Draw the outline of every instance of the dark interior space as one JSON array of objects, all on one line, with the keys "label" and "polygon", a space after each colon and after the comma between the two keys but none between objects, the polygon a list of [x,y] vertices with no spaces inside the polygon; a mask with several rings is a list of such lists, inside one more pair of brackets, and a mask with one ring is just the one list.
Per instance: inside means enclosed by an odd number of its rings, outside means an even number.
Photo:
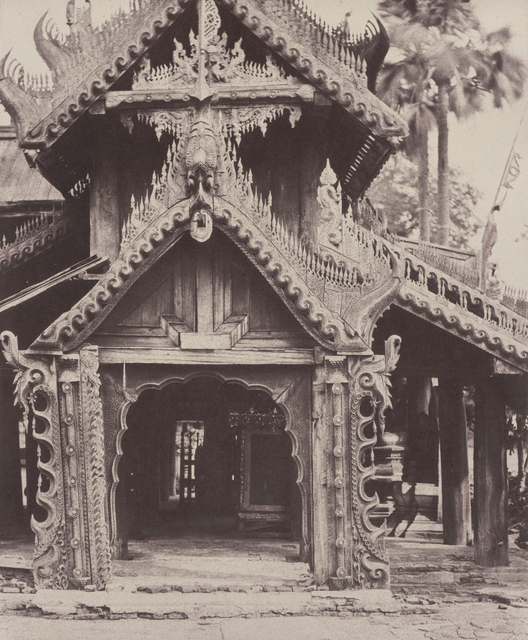
[{"label": "dark interior space", "polygon": [[282,411],[265,392],[246,389],[236,384],[223,382],[211,377],[198,377],[184,384],[171,384],[160,390],[146,389],[127,413],[128,428],[123,437],[117,498],[118,527],[125,539],[141,539],[161,537],[175,537],[193,532],[231,537],[244,536],[298,538],[301,518],[300,494],[296,484],[297,470],[291,454],[291,441],[284,429],[286,422]]}]

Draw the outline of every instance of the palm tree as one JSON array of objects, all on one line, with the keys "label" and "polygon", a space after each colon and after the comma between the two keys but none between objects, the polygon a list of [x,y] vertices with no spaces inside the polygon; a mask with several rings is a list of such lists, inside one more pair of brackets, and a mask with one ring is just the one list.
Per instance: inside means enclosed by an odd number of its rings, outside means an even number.
[{"label": "palm tree", "polygon": [[504,30],[485,36],[480,33],[479,24],[466,0],[382,0],[379,5],[382,15],[386,20],[392,44],[400,55],[400,59],[387,64],[379,82],[379,94],[386,102],[408,116],[411,134],[407,151],[418,158],[423,175],[420,179],[421,190],[420,205],[422,212],[420,224],[420,238],[430,240],[430,228],[426,190],[428,170],[427,144],[429,131],[436,125],[438,140],[438,188],[437,207],[439,243],[448,245],[450,222],[449,196],[448,115],[451,111],[458,118],[466,117],[486,107],[489,103],[485,96],[491,94],[494,106],[501,107],[504,101],[521,98],[527,71],[521,61],[507,53],[506,48],[510,38],[509,32]]}]

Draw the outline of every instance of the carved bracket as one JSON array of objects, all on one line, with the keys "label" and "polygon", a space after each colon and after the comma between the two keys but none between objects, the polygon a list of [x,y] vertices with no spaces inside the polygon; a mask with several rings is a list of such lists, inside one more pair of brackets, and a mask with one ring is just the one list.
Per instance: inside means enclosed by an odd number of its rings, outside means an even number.
[{"label": "carved bracket", "polygon": [[16,337],[8,332],[3,332],[0,337],[6,361],[18,371],[15,378],[16,400],[30,420],[33,438],[37,441],[37,465],[39,476],[36,503],[47,513],[43,520],[32,514],[31,525],[36,537],[34,564],[34,577],[37,588],[65,589],[71,586],[93,584],[100,588],[104,587],[110,576],[109,540],[105,511],[106,491],[102,407],[99,395],[99,378],[97,374],[97,348],[83,347],[79,355],[59,356],[42,356],[19,352]]},{"label": "carved bracket", "polygon": [[367,483],[376,473],[373,455],[373,448],[377,441],[377,431],[384,432],[384,416],[386,408],[391,406],[390,395],[390,372],[394,370],[398,360],[401,340],[398,336],[392,336],[385,342],[385,355],[365,358],[349,358],[348,369],[350,384],[350,423],[351,507],[353,519],[353,582],[356,587],[369,587],[389,588],[389,561],[385,546],[385,524],[381,527],[374,527],[370,518],[370,512],[380,503],[377,494],[370,495],[366,488]]},{"label": "carved bracket", "polygon": [[61,444],[57,390],[57,374],[54,356],[34,356],[18,352],[18,340],[12,333],[5,331],[0,336],[4,356],[9,364],[17,371],[15,378],[15,392],[16,402],[30,420],[32,434],[37,444],[37,466],[39,475],[36,502],[45,512],[45,518],[39,521],[32,514],[31,525],[36,537],[34,560],[33,564],[35,584],[38,588],[66,589],[69,585],[67,570],[69,558],[69,551],[66,546],[65,499],[61,459]]}]

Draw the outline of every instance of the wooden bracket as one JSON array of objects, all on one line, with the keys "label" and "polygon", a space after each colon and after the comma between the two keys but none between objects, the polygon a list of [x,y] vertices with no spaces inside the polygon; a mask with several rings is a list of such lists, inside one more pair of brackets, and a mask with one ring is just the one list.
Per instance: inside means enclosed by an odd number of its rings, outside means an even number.
[{"label": "wooden bracket", "polygon": [[230,349],[248,332],[249,324],[247,314],[233,314],[226,319],[215,332],[194,332],[184,323],[178,318],[174,316],[163,316],[161,320],[161,325],[170,339],[178,346],[182,349],[204,350]]}]

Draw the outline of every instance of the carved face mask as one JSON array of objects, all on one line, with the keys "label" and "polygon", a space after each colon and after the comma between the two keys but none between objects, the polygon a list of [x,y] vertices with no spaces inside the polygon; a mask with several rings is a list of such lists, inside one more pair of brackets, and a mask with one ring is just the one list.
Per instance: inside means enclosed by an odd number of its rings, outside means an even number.
[{"label": "carved face mask", "polygon": [[192,237],[201,243],[209,239],[212,233],[213,223],[211,214],[213,207],[213,195],[215,183],[215,177],[217,166],[217,151],[216,138],[209,122],[205,120],[199,120],[193,125],[187,146],[185,161],[187,172],[187,190],[190,197],[190,213],[191,217],[190,232]]}]

